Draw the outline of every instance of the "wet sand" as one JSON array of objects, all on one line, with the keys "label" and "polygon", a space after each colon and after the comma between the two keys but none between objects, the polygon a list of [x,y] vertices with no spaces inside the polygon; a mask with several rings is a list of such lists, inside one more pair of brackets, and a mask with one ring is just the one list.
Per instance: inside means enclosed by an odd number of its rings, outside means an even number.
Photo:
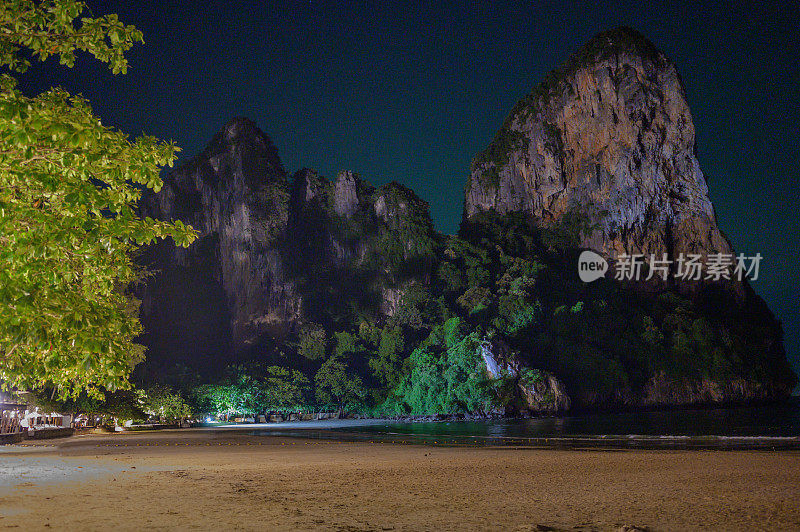
[{"label": "wet sand", "polygon": [[479,529],[542,530],[616,530],[625,525],[655,530],[800,530],[800,451],[570,451],[512,448],[473,448],[306,440],[273,436],[256,437],[235,431],[182,430],[97,436],[87,436],[0,448],[0,528],[100,530],[181,529],[214,530],[236,529],[249,530],[472,530]]}]

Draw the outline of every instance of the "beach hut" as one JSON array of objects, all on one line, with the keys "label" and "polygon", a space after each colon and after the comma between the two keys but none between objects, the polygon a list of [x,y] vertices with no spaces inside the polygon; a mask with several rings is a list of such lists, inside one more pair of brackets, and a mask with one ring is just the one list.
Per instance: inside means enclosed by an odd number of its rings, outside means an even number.
[{"label": "beach hut", "polygon": [[17,433],[22,431],[22,420],[27,409],[27,404],[14,401],[1,394],[0,395],[0,434],[10,434]]},{"label": "beach hut", "polygon": [[0,404],[0,434],[4,434],[20,432],[22,429],[21,421],[24,415],[24,411],[16,407],[19,405],[4,404]]},{"label": "beach hut", "polygon": [[38,408],[33,411],[26,411],[22,420],[23,426],[34,430],[60,428],[68,428],[71,424],[71,416],[68,414],[63,414],[55,412],[47,413],[38,411]]}]

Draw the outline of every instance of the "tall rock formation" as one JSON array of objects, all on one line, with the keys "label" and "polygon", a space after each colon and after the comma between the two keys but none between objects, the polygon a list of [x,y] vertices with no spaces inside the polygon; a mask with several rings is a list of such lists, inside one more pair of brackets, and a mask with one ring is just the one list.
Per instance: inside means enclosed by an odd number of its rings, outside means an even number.
[{"label": "tall rock formation", "polygon": [[[598,34],[515,106],[490,146],[474,158],[465,192],[462,235],[478,241],[483,230],[498,219],[511,224],[522,218],[542,234],[545,247],[589,248],[613,260],[622,255],[640,255],[673,261],[666,284],[656,280],[631,286],[615,285],[610,292],[574,280],[573,264],[558,263],[558,279],[540,287],[538,296],[551,289],[549,297],[559,303],[574,282],[580,289],[570,313],[583,318],[570,318],[563,305],[553,310],[547,332],[533,335],[540,349],[515,344],[536,367],[563,372],[557,376],[567,379],[578,405],[618,404],[639,405],[765,400],[788,396],[797,381],[786,360],[781,325],[746,280],[738,280],[730,266],[731,280],[692,282],[677,279],[675,265],[680,255],[699,255],[707,267],[711,254],[733,255],[732,246],[718,228],[706,181],[696,157],[695,132],[683,85],[674,64],[636,31],[624,27]],[[645,318],[635,318],[630,325],[643,332],[621,350],[614,346],[616,338],[607,340],[603,349],[594,351],[605,331],[575,324],[602,316],[611,293],[623,294],[616,317],[635,307]],[[601,393],[585,372],[595,364],[607,364],[595,377],[607,378],[623,365],[627,375]],[[637,373],[644,385],[630,385],[630,376]],[[636,361],[634,344],[642,340],[641,355]],[[575,342],[585,344],[568,355],[564,355]],[[593,328],[608,325],[598,318]],[[595,314],[583,310],[593,305]]]},{"label": "tall rock formation", "polygon": [[[217,377],[231,361],[256,361],[299,366],[306,372],[322,362],[318,353],[301,363],[300,344],[314,341],[314,352],[338,353],[349,369],[375,385],[400,386],[413,353],[432,355],[436,369],[470,360],[462,351],[450,351],[444,338],[452,316],[475,333],[485,334],[487,348],[478,353],[490,376],[511,380],[516,407],[537,411],[562,411],[570,405],[580,407],[770,400],[787,396],[797,381],[786,360],[780,324],[746,282],[717,283],[628,285],[609,278],[586,285],[578,279],[570,257],[579,248],[590,248],[612,259],[623,254],[665,255],[674,261],[680,254],[729,254],[732,247],[718,229],[706,182],[695,155],[695,133],[684,90],[674,65],[639,34],[625,27],[596,36],[516,106],[490,146],[474,159],[465,195],[462,232],[447,238],[434,231],[427,204],[402,184],[392,183],[376,188],[351,171],[341,171],[332,181],[306,168],[289,176],[269,138],[248,119],[231,119],[202,152],[165,177],[163,189],[141,199],[141,215],[185,222],[199,231],[199,239],[184,250],[164,241],[145,250],[140,262],[154,272],[139,290],[150,370],[182,361]],[[469,402],[442,399],[437,387],[430,396],[449,408]]]},{"label": "tall rock formation", "polygon": [[[284,237],[288,221],[288,188],[287,175],[269,138],[247,119],[238,118],[230,121],[201,154],[168,175],[161,191],[143,201],[142,211],[144,215],[167,220],[180,220],[194,227],[200,233],[197,242],[187,249],[177,248],[166,242],[150,252],[156,270],[184,271],[189,286],[199,270],[211,268],[210,276],[224,295],[224,301],[218,301],[230,315],[230,340],[235,347],[248,345],[265,332],[278,333],[283,326],[299,316],[299,300],[283,272],[283,263],[274,245]],[[160,294],[167,298],[182,288],[149,291],[144,300],[144,313],[148,315]]]},{"label": "tall rock formation", "polygon": [[244,352],[273,344],[305,321],[327,322],[343,312],[354,311],[390,315],[407,283],[426,279],[425,267],[408,269],[432,254],[436,236],[426,205],[409,190],[394,183],[375,189],[352,172],[344,171],[331,183],[311,170],[302,170],[289,178],[270,139],[250,119],[236,118],[228,122],[201,153],[166,176],[161,192],[144,197],[140,205],[141,215],[166,220],[180,220],[198,230],[199,238],[188,249],[177,248],[169,241],[148,248],[140,261],[155,273],[138,293],[143,300],[142,319],[147,332],[141,341],[150,348],[151,359],[173,361],[205,359],[209,366],[218,366]]},{"label": "tall rock formation", "polygon": [[674,64],[638,33],[624,27],[597,35],[515,107],[491,145],[474,159],[465,197],[464,213],[466,220],[482,211],[530,213],[544,227],[557,223],[569,214],[581,216],[591,230],[584,232],[582,245],[612,257],[623,254],[668,255],[671,259],[680,254],[731,253],[730,245],[718,229],[706,182],[696,157],[695,132],[683,85]]}]

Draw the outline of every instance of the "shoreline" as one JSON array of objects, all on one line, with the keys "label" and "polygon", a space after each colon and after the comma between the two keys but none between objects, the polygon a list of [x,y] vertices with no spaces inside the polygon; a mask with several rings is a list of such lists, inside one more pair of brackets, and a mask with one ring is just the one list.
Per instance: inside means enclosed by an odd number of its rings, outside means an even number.
[{"label": "shoreline", "polygon": [[328,443],[374,443],[442,447],[509,447],[521,449],[584,450],[655,450],[719,451],[800,451],[800,436],[732,436],[710,435],[703,436],[626,434],[586,434],[539,436],[490,435],[468,435],[444,433],[376,432],[361,432],[353,429],[388,424],[377,420],[331,420],[205,427],[127,431],[117,433],[85,434],[48,441],[24,440],[19,443],[0,445],[0,455],[13,454],[19,449],[52,447],[67,448],[72,438],[99,437],[104,438],[102,445],[127,447],[158,434],[178,440],[213,440],[222,435],[262,438],[321,441]]},{"label": "shoreline", "polygon": [[[587,408],[574,408],[568,411],[548,412],[530,412],[520,415],[489,413],[422,414],[418,415],[402,415],[377,417],[357,412],[350,413],[345,417],[330,418],[301,421],[287,421],[260,423],[250,423],[246,425],[272,426],[277,424],[296,423],[318,423],[330,421],[364,422],[405,423],[464,422],[476,422],[506,420],[555,419],[621,414],[681,412],[695,410],[701,411],[718,410],[728,411],[742,409],[766,407],[800,407],[800,395],[791,395],[785,398],[717,403],[712,402],[679,404],[623,405]],[[207,426],[223,427],[242,426],[242,424],[218,422]]]},{"label": "shoreline", "polygon": [[653,531],[706,528],[732,530],[780,530],[800,528],[800,511],[795,502],[800,489],[800,451],[698,451],[585,449],[580,451],[506,447],[463,447],[320,440],[253,435],[237,430],[181,430],[80,436],[0,449],[0,528],[22,527],[37,530],[54,527],[99,530],[113,528],[123,530],[221,527],[250,530],[454,530],[458,529],[567,530],[617,530],[625,524]]},{"label": "shoreline", "polygon": [[[654,436],[637,434],[577,435],[537,437],[503,436],[469,436],[445,434],[431,434],[356,432],[318,429],[292,430],[283,430],[273,429],[269,435],[291,438],[328,440],[339,442],[350,442],[377,441],[382,443],[463,447],[504,447],[567,450],[589,449],[594,450],[612,449],[619,450],[671,450],[704,451],[800,451],[800,437],[760,436],[702,436],[666,435]],[[269,436],[257,430],[247,432],[258,436]]]},{"label": "shoreline", "polygon": [[[606,414],[589,414],[565,417],[538,418],[531,420],[515,417],[476,418],[469,416],[422,416],[395,418],[343,418],[307,421],[287,421],[274,423],[221,424],[204,428],[208,430],[238,430],[257,435],[276,435],[290,437],[353,441],[376,440],[390,442],[399,440],[407,443],[500,446],[524,446],[542,448],[568,449],[573,448],[740,450],[800,450],[800,434],[795,426],[760,433],[748,424],[753,422],[744,413],[742,425],[722,425],[713,422],[706,426],[701,423],[699,427],[707,432],[700,432],[697,426],[658,418],[657,423],[673,430],[661,432],[652,429],[652,423],[640,423],[629,411],[614,420],[613,414],[600,427],[592,420],[592,416],[606,416]],[[730,421],[730,414],[737,414],[736,410],[728,408],[719,412]],[[790,403],[790,414],[795,417],[800,410]],[[658,415],[665,411],[655,410],[653,414]],[[641,428],[647,432],[635,432]]]},{"label": "shoreline", "polygon": [[[230,432],[261,437],[274,436],[289,438],[354,442],[375,440],[387,443],[402,443],[428,445],[527,447],[541,449],[609,449],[700,450],[800,450],[800,435],[796,431],[768,434],[741,434],[734,430],[727,434],[681,432],[679,428],[670,433],[640,432],[625,432],[625,429],[641,428],[628,422],[603,428],[612,430],[608,432],[593,431],[594,426],[572,423],[576,421],[584,421],[597,414],[582,414],[577,416],[536,418],[547,423],[542,427],[525,425],[527,419],[514,417],[478,418],[459,416],[427,416],[379,418],[353,417],[259,423],[216,423],[177,429],[170,427],[148,428],[142,427],[109,434],[113,437],[122,434],[143,435],[155,433],[182,435],[191,433],[206,434]],[[479,431],[470,426],[471,422],[484,425]],[[23,440],[22,446],[29,445],[31,440]],[[614,433],[613,428],[624,429]],[[0,450],[8,445],[0,445]]]}]

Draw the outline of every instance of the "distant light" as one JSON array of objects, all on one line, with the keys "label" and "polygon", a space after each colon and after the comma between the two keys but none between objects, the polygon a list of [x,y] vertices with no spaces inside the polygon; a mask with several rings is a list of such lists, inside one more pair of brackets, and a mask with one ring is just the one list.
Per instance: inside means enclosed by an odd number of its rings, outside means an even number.
[{"label": "distant light", "polygon": [[206,423],[212,423],[213,421],[211,417],[207,417],[206,419]]}]

